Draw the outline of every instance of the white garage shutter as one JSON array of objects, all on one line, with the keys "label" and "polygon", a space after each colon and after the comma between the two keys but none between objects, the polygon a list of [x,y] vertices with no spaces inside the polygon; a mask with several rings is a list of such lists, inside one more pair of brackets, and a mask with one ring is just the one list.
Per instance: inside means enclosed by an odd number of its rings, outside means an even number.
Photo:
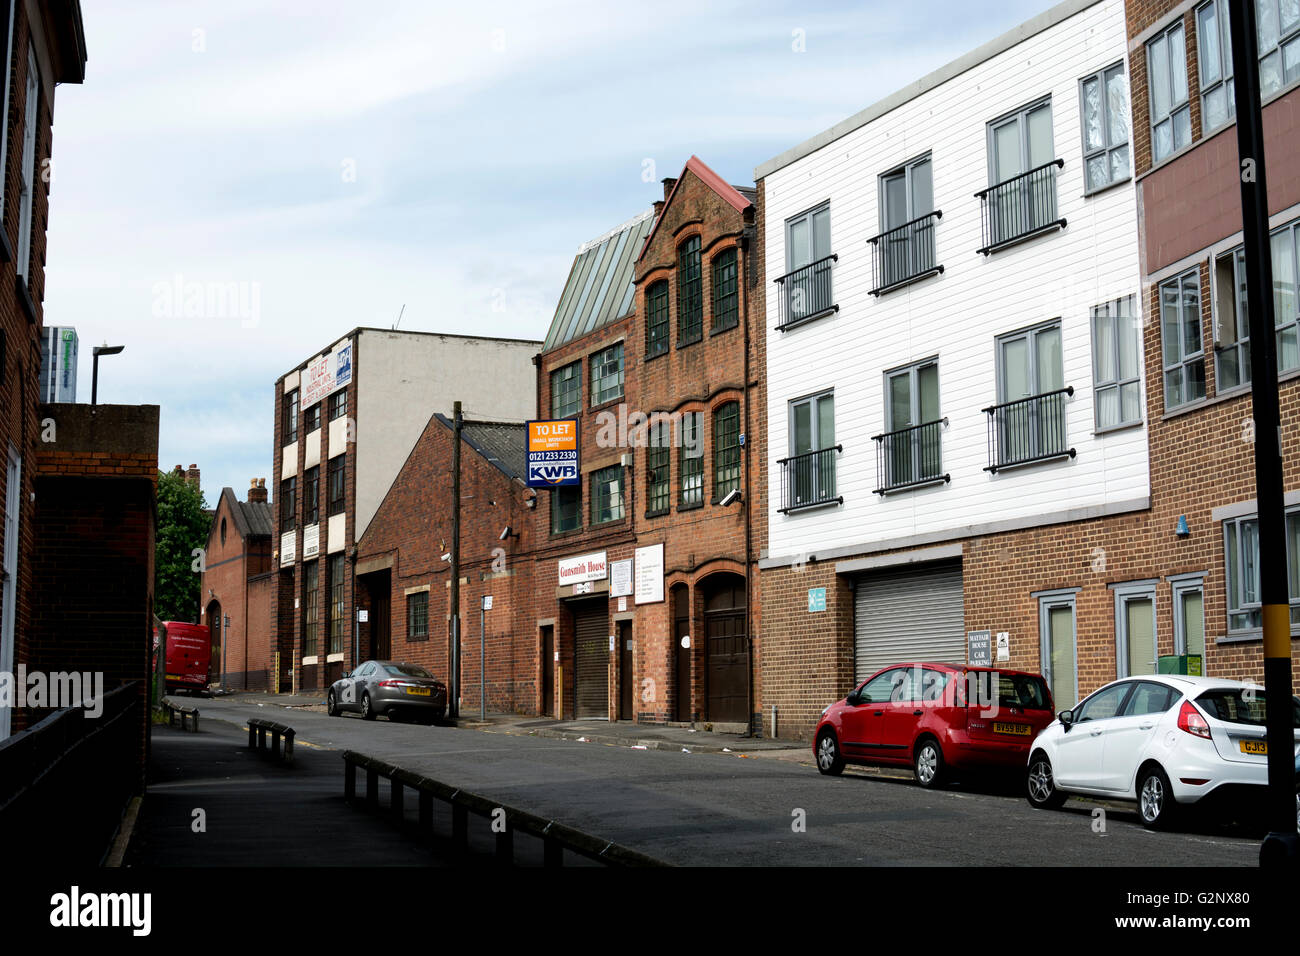
[{"label": "white garage shutter", "polygon": [[859,682],[886,666],[907,661],[920,661],[962,664],[966,663],[962,578],[960,561],[865,574],[855,581],[855,670]]}]

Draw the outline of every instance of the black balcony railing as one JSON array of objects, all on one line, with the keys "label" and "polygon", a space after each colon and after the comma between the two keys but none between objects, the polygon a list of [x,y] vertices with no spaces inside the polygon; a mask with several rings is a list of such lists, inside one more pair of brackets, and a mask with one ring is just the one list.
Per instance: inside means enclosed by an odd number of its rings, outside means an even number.
[{"label": "black balcony railing", "polygon": [[868,240],[873,245],[874,261],[874,287],[870,294],[877,295],[895,288],[944,271],[944,267],[936,262],[935,239],[936,222],[942,217],[942,212],[937,210],[886,231]]},{"label": "black balcony railing", "polygon": [[1064,166],[1064,160],[1058,159],[992,186],[974,195],[982,200],[982,246],[977,252],[987,255],[999,248],[1043,232],[1066,227],[1066,219],[1058,217],[1057,198],[1057,170]]},{"label": "black balcony railing", "polygon": [[1060,457],[1075,457],[1076,451],[1068,445],[1066,422],[1066,399],[1074,394],[1072,386],[1025,398],[982,409],[988,416],[988,466],[983,470],[995,473],[1002,468]]},{"label": "black balcony railing", "polygon": [[841,444],[779,460],[781,467],[781,506],[778,510],[783,513],[812,506],[843,502],[843,498],[836,493],[836,468],[837,456],[842,450]]},{"label": "black balcony railing", "polygon": [[838,255],[832,254],[789,273],[774,280],[778,286],[778,330],[783,330],[797,324],[837,311],[839,307],[834,303],[832,279],[832,266],[838,259]]},{"label": "black balcony railing", "polygon": [[873,436],[873,440],[877,442],[877,487],[873,490],[879,494],[932,483],[950,481],[950,476],[942,471],[941,437],[943,428],[948,424],[948,418],[933,421]]}]

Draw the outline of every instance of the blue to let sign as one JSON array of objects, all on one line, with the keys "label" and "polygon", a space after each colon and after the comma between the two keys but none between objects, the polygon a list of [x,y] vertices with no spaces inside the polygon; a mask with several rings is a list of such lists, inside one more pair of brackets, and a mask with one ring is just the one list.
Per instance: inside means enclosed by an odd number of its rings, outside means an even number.
[{"label": "blue to let sign", "polygon": [[822,612],[826,610],[826,588],[823,587],[819,588],[810,588],[808,591],[808,612]]}]

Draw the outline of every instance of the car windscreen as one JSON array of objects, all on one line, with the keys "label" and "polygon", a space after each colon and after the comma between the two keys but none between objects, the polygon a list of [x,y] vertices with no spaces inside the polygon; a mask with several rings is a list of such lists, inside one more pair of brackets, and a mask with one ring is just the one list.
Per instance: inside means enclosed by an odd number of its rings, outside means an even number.
[{"label": "car windscreen", "polygon": [[421,667],[416,665],[402,664],[387,664],[384,669],[391,675],[424,678],[429,678],[433,676],[430,673]]},{"label": "car windscreen", "polygon": [[998,705],[1002,707],[1017,707],[1029,710],[1051,710],[1050,697],[1043,679],[1034,675],[1004,673],[995,671],[971,671],[967,672],[966,698],[971,705],[988,706],[992,704],[993,679],[997,681]]},{"label": "car windscreen", "polygon": [[[1218,688],[1206,691],[1196,698],[1197,703],[1211,716],[1225,722],[1257,726],[1266,726],[1266,692],[1261,689]],[[1300,729],[1300,699],[1293,698],[1293,726]]]}]

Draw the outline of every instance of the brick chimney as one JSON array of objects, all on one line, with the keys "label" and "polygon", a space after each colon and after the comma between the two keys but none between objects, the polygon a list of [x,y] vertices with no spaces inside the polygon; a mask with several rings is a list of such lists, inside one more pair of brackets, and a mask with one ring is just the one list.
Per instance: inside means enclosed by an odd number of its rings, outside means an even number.
[{"label": "brick chimney", "polygon": [[265,478],[262,479],[251,479],[251,483],[247,495],[247,501],[250,503],[267,503],[267,491],[265,487]]},{"label": "brick chimney", "polygon": [[663,195],[665,202],[669,197],[669,196],[677,182],[677,179],[673,177],[669,177],[662,180],[663,188]]},{"label": "brick chimney", "polygon": [[185,474],[186,479],[193,485],[196,490],[200,488],[200,470],[196,464],[191,464]]}]

